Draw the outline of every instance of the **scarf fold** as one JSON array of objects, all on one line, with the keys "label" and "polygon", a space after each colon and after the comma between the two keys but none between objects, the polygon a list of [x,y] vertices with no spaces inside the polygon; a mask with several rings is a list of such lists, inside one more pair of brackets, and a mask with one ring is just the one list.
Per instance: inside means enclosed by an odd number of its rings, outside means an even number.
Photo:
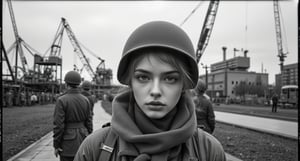
[{"label": "scarf fold", "polygon": [[[180,153],[182,149],[182,144],[186,142],[193,134],[196,127],[196,121],[194,105],[191,99],[187,96],[184,93],[177,104],[176,109],[171,110],[164,118],[155,120],[148,118],[139,108],[133,99],[133,95],[131,91],[128,91],[117,95],[112,104],[113,115],[112,116],[112,130],[122,139],[119,139],[119,156],[130,156],[135,158],[134,161],[143,161],[152,160],[161,161],[176,160],[180,158]],[[162,121],[163,126],[158,125]]]}]

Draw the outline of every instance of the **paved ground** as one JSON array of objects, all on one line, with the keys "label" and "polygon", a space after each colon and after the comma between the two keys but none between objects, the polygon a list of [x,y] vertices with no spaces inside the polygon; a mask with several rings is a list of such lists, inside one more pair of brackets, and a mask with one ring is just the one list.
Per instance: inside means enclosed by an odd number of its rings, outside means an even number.
[{"label": "paved ground", "polygon": [[[8,160],[9,161],[58,161],[59,159],[54,156],[54,151],[52,141],[52,132],[50,132],[39,140],[28,147],[19,153]],[[94,116],[94,128],[95,130],[99,128],[105,123],[110,121],[111,116],[105,112],[101,106],[100,102],[99,101],[96,105],[95,103],[94,111],[95,115]],[[227,159],[229,161],[239,161],[241,160],[231,155],[226,153]],[[222,118],[217,115],[217,118]]]},{"label": "paved ground", "polygon": [[272,107],[270,106],[253,106],[238,104],[213,104],[213,105],[215,111],[226,112],[241,114],[246,115],[263,117],[267,118],[271,118],[276,119],[290,121],[298,122],[298,109],[296,108],[286,108],[278,107],[277,112],[275,113],[271,111]]},{"label": "paved ground", "polygon": [[216,121],[232,124],[243,127],[255,130],[273,134],[293,139],[298,139],[298,123],[296,122],[279,120],[275,119],[264,118],[260,117],[244,115],[229,113],[223,112],[219,112],[215,111],[216,119]]}]

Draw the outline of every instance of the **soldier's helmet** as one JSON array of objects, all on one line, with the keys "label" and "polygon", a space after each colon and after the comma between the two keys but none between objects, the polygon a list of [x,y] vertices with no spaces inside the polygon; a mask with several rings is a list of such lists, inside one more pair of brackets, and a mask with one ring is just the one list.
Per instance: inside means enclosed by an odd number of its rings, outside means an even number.
[{"label": "soldier's helmet", "polygon": [[91,89],[92,84],[90,83],[92,82],[86,80],[82,82],[81,87],[82,89],[87,90]]},{"label": "soldier's helmet", "polygon": [[199,79],[197,84],[195,90],[197,93],[204,93],[207,89],[206,83],[201,79]]},{"label": "soldier's helmet", "polygon": [[79,85],[81,82],[81,77],[79,73],[75,71],[70,71],[67,73],[66,74],[64,79],[65,83],[72,85]]},{"label": "soldier's helmet", "polygon": [[194,51],[193,45],[190,39],[186,33],[179,27],[171,23],[163,21],[154,21],[145,24],[137,28],[130,36],[126,42],[123,51],[121,60],[118,67],[117,76],[119,82],[128,86],[128,82],[126,82],[125,74],[131,57],[141,52],[133,52],[142,49],[157,47],[161,48],[165,48],[170,50],[177,51],[171,54],[178,54],[185,58],[187,62],[185,62],[188,66],[189,71],[193,84],[190,88],[194,88],[196,86],[198,79],[198,66],[196,60],[195,49]]}]

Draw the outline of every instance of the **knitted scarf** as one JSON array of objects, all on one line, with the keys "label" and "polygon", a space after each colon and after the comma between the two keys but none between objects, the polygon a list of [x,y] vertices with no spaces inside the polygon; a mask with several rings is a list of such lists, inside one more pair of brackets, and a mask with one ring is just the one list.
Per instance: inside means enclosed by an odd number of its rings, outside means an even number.
[{"label": "knitted scarf", "polygon": [[194,105],[191,99],[184,94],[181,97],[175,108],[171,111],[162,119],[154,120],[147,117],[140,109],[134,100],[132,92],[128,91],[120,94],[115,98],[112,104],[113,115],[112,116],[112,130],[120,137],[119,142],[119,151],[118,156],[121,157],[134,158],[134,161],[174,161],[181,160],[182,156],[182,144],[186,142],[193,134],[196,127],[196,119],[194,111]]}]

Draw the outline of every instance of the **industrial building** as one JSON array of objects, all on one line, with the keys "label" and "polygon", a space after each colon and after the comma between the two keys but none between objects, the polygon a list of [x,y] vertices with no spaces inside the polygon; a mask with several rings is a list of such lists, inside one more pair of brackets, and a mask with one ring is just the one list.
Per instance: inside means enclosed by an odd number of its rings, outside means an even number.
[{"label": "industrial building", "polygon": [[283,68],[282,73],[276,75],[275,78],[275,84],[280,87],[286,85],[298,85],[298,63],[294,63],[292,64],[288,64],[283,66]]},{"label": "industrial building", "polygon": [[248,70],[250,66],[250,59],[247,55],[247,50],[243,51],[245,56],[235,56],[230,59],[226,59],[226,47],[223,47],[223,61],[215,63],[210,65],[210,67],[205,67],[207,72],[207,68],[210,68],[210,73],[206,72],[204,75],[200,75],[200,79],[202,79],[207,82],[208,89],[207,94],[212,98],[227,98],[225,97],[234,98],[237,96],[235,93],[234,87],[240,83],[245,81],[249,85],[266,86],[267,88],[269,82],[268,81],[268,73],[263,73],[249,72]]}]

